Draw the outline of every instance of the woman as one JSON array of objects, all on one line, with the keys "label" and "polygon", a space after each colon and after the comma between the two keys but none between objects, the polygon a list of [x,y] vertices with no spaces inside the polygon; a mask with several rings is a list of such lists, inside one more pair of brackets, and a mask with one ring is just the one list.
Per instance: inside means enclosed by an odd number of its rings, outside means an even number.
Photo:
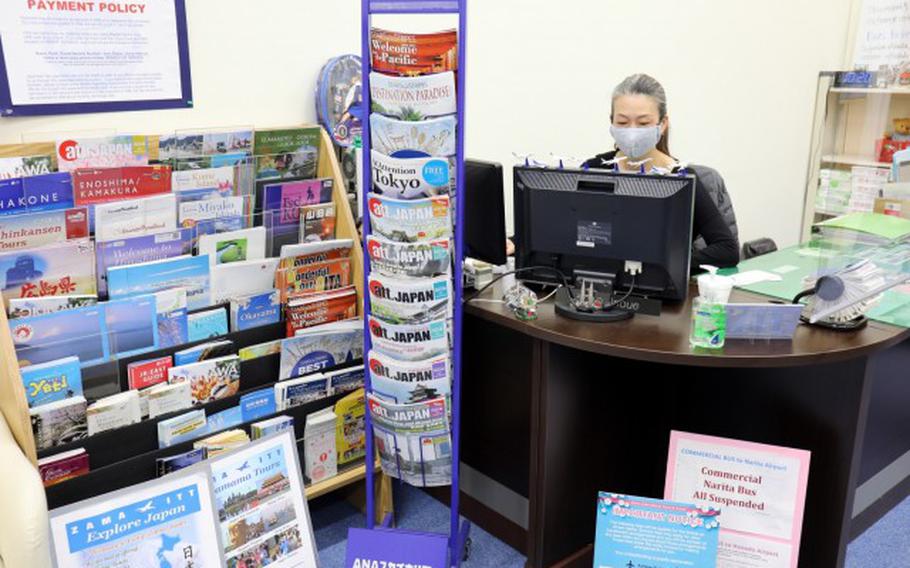
[{"label": "woman", "polygon": [[[614,90],[612,98],[610,132],[616,143],[616,150],[600,154],[585,162],[584,166],[590,168],[617,168],[621,171],[659,173],[675,173],[683,167],[670,153],[668,146],[669,124],[665,91],[658,81],[644,73],[626,77]],[[691,267],[693,271],[699,271],[699,265],[708,264],[720,267],[734,267],[739,261],[738,242],[711,196],[708,183],[724,183],[713,170],[705,167],[703,176],[696,170],[695,203],[693,221],[693,241],[700,236],[704,241],[705,247],[693,247]]]}]

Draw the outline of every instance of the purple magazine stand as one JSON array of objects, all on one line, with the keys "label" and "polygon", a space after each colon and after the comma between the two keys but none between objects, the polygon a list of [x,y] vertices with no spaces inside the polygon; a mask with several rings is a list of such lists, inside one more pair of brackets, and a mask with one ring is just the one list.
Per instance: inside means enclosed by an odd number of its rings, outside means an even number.
[{"label": "purple magazine stand", "polygon": [[[459,513],[459,494],[462,314],[464,244],[463,240],[464,214],[464,159],[466,50],[467,0],[361,0],[362,66],[363,109],[372,109],[370,89],[371,54],[370,47],[371,16],[375,14],[453,14],[458,16],[458,63],[456,76],[457,128],[455,224],[454,233],[455,245],[453,295],[453,371],[451,393],[452,481],[451,489],[449,547],[449,565],[457,568],[468,553],[470,522],[465,520],[462,524]],[[366,519],[367,529],[374,529],[375,521],[374,469],[371,462],[375,455],[372,420],[368,408],[365,414],[366,426],[366,482],[367,502]],[[365,197],[369,193],[372,183],[369,118],[364,117],[362,138],[363,156],[362,180]],[[364,296],[364,352],[367,356],[371,348],[371,337],[369,328],[370,304],[369,295]],[[362,205],[364,247],[371,232],[369,209],[369,200],[364,197]],[[370,270],[369,255],[364,256],[364,290],[368,290]],[[369,371],[365,375],[365,392],[371,392],[370,375]],[[427,537],[438,538],[434,533]]]}]

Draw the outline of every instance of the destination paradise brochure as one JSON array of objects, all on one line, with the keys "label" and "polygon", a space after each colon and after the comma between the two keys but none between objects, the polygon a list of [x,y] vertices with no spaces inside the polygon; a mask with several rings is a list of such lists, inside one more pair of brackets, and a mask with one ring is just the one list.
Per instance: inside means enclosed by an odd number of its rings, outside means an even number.
[{"label": "destination paradise brochure", "polygon": [[407,121],[420,121],[426,118],[453,114],[457,111],[454,73],[450,71],[431,75],[412,77],[395,77],[372,71],[370,75],[370,87],[372,107],[370,111]]},{"label": "destination paradise brochure", "polygon": [[142,294],[147,294],[175,287],[185,287],[187,292],[187,308],[191,310],[200,309],[210,305],[210,268],[208,255],[184,256],[123,266],[115,266],[108,269],[108,279],[109,295],[113,299]]},{"label": "destination paradise brochure", "polygon": [[0,180],[0,216],[71,208],[75,206],[72,178],[70,174],[58,172],[29,177]]},{"label": "destination paradise brochure", "polygon": [[89,238],[88,217],[87,208],[73,208],[49,211],[4,216],[0,216],[0,252],[36,248],[69,240]]},{"label": "destination paradise brochure", "polygon": [[67,241],[29,250],[0,253],[0,280],[4,299],[67,295],[94,295],[96,291],[94,256],[94,245],[92,241],[84,240]]},{"label": "destination paradise brochure", "polygon": [[152,566],[189,567],[188,559],[192,559],[193,566],[206,567],[225,566],[215,507],[212,501],[212,471],[206,467],[184,469],[164,477],[50,511],[50,530],[54,565],[63,568],[104,568],[117,565],[128,566]]}]

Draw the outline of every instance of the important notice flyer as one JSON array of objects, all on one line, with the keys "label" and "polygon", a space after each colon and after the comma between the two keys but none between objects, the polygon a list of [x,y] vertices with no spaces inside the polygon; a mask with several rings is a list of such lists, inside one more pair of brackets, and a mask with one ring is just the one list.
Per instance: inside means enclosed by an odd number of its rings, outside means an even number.
[{"label": "important notice flyer", "polygon": [[717,568],[797,568],[799,547],[808,476],[810,456],[808,451],[673,431],[671,436],[664,498],[720,508],[723,520],[718,551]]}]

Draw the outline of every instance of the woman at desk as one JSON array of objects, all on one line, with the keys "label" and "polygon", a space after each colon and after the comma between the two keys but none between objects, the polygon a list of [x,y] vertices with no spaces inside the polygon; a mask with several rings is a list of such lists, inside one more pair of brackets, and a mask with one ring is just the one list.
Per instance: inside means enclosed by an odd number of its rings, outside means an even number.
[{"label": "woman at desk", "polygon": [[[668,147],[669,125],[665,91],[658,81],[644,73],[626,77],[614,90],[612,98],[610,132],[616,143],[617,149],[596,156],[585,162],[585,167],[612,169],[616,166],[620,171],[637,172],[642,171],[661,174],[674,173],[685,167],[671,155]],[[708,184],[715,183],[722,184],[722,178],[713,170],[705,169],[701,176],[696,168],[696,184],[693,223],[693,239],[702,238],[705,245],[693,246],[691,269],[697,272],[699,265],[708,264],[720,267],[732,267],[738,264],[739,258],[738,242],[711,196]]]}]

